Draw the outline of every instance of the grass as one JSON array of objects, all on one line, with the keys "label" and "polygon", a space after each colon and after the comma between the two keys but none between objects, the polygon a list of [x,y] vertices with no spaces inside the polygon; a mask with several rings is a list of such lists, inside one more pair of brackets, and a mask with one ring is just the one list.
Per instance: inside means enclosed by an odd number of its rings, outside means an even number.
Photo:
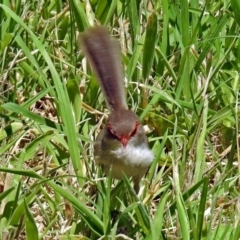
[{"label": "grass", "polygon": [[[187,0],[167,1],[111,1],[99,0],[82,2],[78,0],[28,1],[17,1],[2,0],[0,6],[0,67],[0,114],[1,118],[0,139],[0,239],[180,239],[240,239],[240,228],[239,191],[240,187],[239,168],[239,115],[240,23],[240,4],[238,0],[207,1]],[[77,40],[78,33],[95,24],[107,25],[110,34],[119,39],[129,107],[139,115],[146,129],[150,146],[155,155],[154,162],[142,182],[139,194],[134,193],[130,179],[120,182],[104,175],[94,162],[92,144],[106,118],[106,106],[95,78],[80,50]]]}]

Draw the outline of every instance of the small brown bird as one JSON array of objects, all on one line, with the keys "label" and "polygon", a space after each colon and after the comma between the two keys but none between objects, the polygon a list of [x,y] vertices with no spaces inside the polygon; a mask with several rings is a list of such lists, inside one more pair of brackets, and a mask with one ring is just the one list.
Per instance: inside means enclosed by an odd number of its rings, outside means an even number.
[{"label": "small brown bird", "polygon": [[103,26],[97,26],[89,29],[80,35],[80,46],[90,62],[93,69],[97,77],[105,97],[110,113],[106,125],[99,134],[94,145],[95,162],[102,165],[104,171],[108,174],[111,168],[112,173],[112,177],[119,179],[123,178],[123,173],[128,177],[132,177],[135,191],[139,192],[139,182],[148,169],[152,162],[154,157],[152,151],[149,149],[148,142],[146,135],[138,117],[135,113],[128,109],[125,95],[119,49],[117,42],[114,38],[110,37],[108,32]]}]

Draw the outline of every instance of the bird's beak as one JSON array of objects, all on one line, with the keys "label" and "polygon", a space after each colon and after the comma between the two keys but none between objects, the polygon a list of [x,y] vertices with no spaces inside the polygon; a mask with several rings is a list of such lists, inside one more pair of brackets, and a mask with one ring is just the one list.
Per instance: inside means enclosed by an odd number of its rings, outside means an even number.
[{"label": "bird's beak", "polygon": [[126,148],[129,140],[129,138],[125,137],[124,136],[121,140],[121,141],[123,148]]}]

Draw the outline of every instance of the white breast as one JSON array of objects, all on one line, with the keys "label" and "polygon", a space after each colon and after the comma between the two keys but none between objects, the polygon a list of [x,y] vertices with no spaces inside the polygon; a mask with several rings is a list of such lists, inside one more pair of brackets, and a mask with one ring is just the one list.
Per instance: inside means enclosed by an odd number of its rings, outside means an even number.
[{"label": "white breast", "polygon": [[152,163],[154,156],[151,150],[144,144],[139,146],[135,146],[131,144],[128,144],[126,148],[123,148],[123,146],[120,146],[118,149],[110,151],[115,155],[115,156],[127,165],[131,165],[134,167],[140,166],[141,167],[148,167]]}]

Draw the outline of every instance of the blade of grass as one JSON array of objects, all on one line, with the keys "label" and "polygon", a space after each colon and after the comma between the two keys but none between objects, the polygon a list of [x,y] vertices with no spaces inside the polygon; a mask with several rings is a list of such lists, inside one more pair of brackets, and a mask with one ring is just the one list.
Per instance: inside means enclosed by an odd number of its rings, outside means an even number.
[{"label": "blade of grass", "polygon": [[29,240],[36,240],[40,239],[38,237],[38,229],[36,225],[35,221],[27,205],[26,201],[24,201],[25,213],[26,218],[25,219],[26,235],[26,239]]},{"label": "blade of grass", "polygon": [[207,198],[208,192],[208,186],[209,182],[208,178],[204,178],[203,186],[201,194],[200,202],[198,211],[197,215],[196,232],[197,239],[202,239],[203,235],[203,231],[204,215]]},{"label": "blade of grass", "polygon": [[84,30],[91,25],[89,24],[88,19],[88,18],[86,14],[84,9],[83,8],[83,3],[78,0],[71,0],[69,1],[72,12],[73,11],[75,19],[77,26],[77,27],[79,31],[80,32]]},{"label": "blade of grass", "polygon": [[142,75],[144,79],[147,79],[149,76],[153,63],[155,51],[155,46],[158,36],[157,34],[158,30],[157,14],[153,11],[151,15],[149,16],[146,29],[146,34],[143,49],[142,71]]},{"label": "blade of grass", "polygon": [[147,236],[146,236],[145,240],[159,239],[163,239],[161,234],[162,228],[164,225],[164,209],[166,208],[166,204],[169,197],[169,196],[166,191],[161,197],[161,200],[154,215],[154,217],[151,223],[151,230]]},{"label": "blade of grass", "polygon": [[106,20],[105,18],[104,25],[107,25],[113,16],[114,14],[114,12],[116,9],[118,1],[117,0],[113,0],[112,2],[111,0],[111,4],[107,13]]},{"label": "blade of grass", "polygon": [[50,58],[48,53],[42,44],[28,26],[10,9],[0,3],[0,7],[8,14],[26,30],[29,34],[34,42],[47,63],[49,67],[55,87],[57,92],[61,116],[65,125],[65,133],[67,137],[69,145],[69,151],[76,175],[80,177],[78,179],[81,187],[83,184],[82,180],[83,172],[83,168],[81,162],[79,159],[80,154],[77,142],[77,136],[73,117],[72,110],[69,106],[71,106],[65,86],[62,83],[53,63]]},{"label": "blade of grass", "polygon": [[132,46],[133,50],[135,46],[135,43],[137,43],[138,38],[140,34],[140,22],[138,14],[137,3],[137,1],[135,0],[130,0],[129,3],[128,8],[127,6],[129,16],[130,24],[131,38],[132,42]]}]

